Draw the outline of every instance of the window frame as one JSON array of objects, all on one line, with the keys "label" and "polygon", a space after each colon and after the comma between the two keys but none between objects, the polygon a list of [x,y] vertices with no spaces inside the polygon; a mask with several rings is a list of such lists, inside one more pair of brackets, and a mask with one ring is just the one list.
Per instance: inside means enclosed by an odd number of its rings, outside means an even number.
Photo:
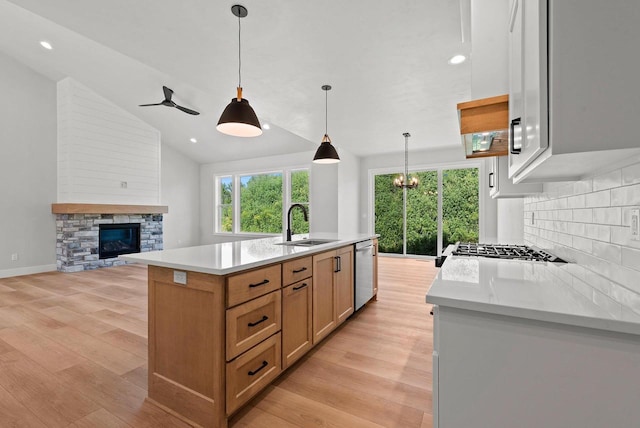
[{"label": "window frame", "polygon": [[[260,170],[246,170],[222,173],[214,175],[214,216],[213,235],[228,236],[252,236],[269,237],[282,235],[286,234],[287,215],[287,211],[292,202],[291,191],[291,187],[292,181],[291,176],[292,172],[307,171],[308,176],[309,196],[309,200],[306,204],[309,211],[309,220],[311,220],[311,215],[310,211],[311,203],[311,167],[306,165]],[[239,220],[241,212],[240,199],[240,177],[252,175],[263,175],[265,174],[281,174],[283,190],[282,195],[283,204],[282,217],[282,231],[278,233],[254,232],[245,232],[240,230],[241,225]],[[232,177],[232,195],[231,199],[232,211],[232,232],[221,231],[221,197],[220,184],[222,178]]]}]

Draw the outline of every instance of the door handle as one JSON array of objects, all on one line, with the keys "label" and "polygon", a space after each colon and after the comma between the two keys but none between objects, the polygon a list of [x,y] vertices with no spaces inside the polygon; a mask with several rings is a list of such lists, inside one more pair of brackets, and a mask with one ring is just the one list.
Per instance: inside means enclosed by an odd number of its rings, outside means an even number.
[{"label": "door handle", "polygon": [[307,267],[303,267],[301,268],[296,270],[292,270],[292,273],[299,273],[303,272],[307,270]]},{"label": "door handle", "polygon": [[494,172],[490,172],[492,173],[489,173],[489,188],[493,188],[494,186]]},{"label": "door handle", "polygon": [[510,124],[509,133],[509,139],[510,153],[513,154],[520,154],[521,150],[521,147],[516,148],[515,145],[514,130],[515,126],[520,126],[521,122],[521,118],[516,118],[512,120],[511,120]]},{"label": "door handle", "polygon": [[335,265],[334,273],[336,273],[340,271],[339,266],[339,257],[334,255]]}]

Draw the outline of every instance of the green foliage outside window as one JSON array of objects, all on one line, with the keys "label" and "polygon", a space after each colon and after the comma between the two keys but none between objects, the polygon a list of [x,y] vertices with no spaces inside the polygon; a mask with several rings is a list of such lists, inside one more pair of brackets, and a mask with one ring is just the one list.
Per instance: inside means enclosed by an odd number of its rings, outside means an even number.
[{"label": "green foliage outside window", "polygon": [[233,218],[232,195],[233,190],[231,177],[224,177],[220,179],[220,232],[233,232]]},{"label": "green foliage outside window", "polygon": [[[298,203],[306,207],[309,213],[309,174],[308,170],[291,171],[291,203]],[[292,213],[291,227],[292,233],[298,234],[309,233],[309,222],[304,220],[304,216],[301,209],[295,207]]]},{"label": "green foliage outside window", "polygon": [[[458,241],[478,242],[478,213],[479,209],[478,194],[478,171],[475,167],[467,169],[452,169],[443,171],[443,205],[442,209],[443,247]],[[437,203],[437,171],[424,171],[409,175],[418,177],[419,184],[417,188],[407,190],[407,254],[426,255],[437,255],[437,230],[438,226]],[[403,190],[393,186],[393,180],[398,174],[375,175],[375,232],[380,234],[379,243],[380,252],[403,254]]]},{"label": "green foliage outside window", "polygon": [[282,179],[282,174],[278,173],[276,174],[266,174],[246,176],[241,176],[240,181],[241,185],[240,192],[240,231],[245,232],[272,233],[281,233],[283,229],[282,224],[282,194],[283,190]]}]

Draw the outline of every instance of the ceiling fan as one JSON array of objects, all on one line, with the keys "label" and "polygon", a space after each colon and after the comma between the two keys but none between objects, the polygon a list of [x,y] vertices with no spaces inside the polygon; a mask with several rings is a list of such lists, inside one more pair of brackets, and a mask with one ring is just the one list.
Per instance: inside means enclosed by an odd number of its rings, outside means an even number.
[{"label": "ceiling fan", "polygon": [[165,99],[161,103],[151,104],[144,104],[138,106],[156,106],[161,105],[169,107],[174,107],[186,113],[193,115],[199,115],[200,113],[196,111],[179,105],[172,101],[173,90],[163,85],[164,96],[165,94]]}]

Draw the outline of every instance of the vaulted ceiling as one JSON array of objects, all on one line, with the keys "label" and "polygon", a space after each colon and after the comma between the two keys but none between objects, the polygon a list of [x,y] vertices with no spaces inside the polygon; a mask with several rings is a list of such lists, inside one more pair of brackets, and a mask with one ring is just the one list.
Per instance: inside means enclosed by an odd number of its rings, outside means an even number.
[{"label": "vaulted ceiling", "polygon": [[[161,131],[164,141],[200,163],[204,163],[314,150],[325,131],[325,93],[320,89],[324,83],[334,86],[328,94],[328,131],[336,147],[360,156],[401,151],[404,145],[403,132],[412,132],[411,149],[426,149],[460,144],[455,104],[470,99],[470,61],[454,67],[446,61],[456,53],[470,54],[468,19],[469,0],[329,0],[307,1],[281,0],[244,0],[250,15],[242,20],[242,83],[245,95],[263,123],[272,125],[261,137],[247,139],[225,136],[214,130],[220,113],[235,94],[238,77],[238,21],[229,10],[237,1],[179,0],[0,0],[0,51],[54,80],[72,77]],[[164,107],[139,108],[138,104],[162,101],[162,84],[175,90],[175,102],[202,112],[197,117]],[[48,40],[55,48],[48,52],[39,46],[40,40]],[[195,145],[188,140],[193,137],[199,141]]]}]

